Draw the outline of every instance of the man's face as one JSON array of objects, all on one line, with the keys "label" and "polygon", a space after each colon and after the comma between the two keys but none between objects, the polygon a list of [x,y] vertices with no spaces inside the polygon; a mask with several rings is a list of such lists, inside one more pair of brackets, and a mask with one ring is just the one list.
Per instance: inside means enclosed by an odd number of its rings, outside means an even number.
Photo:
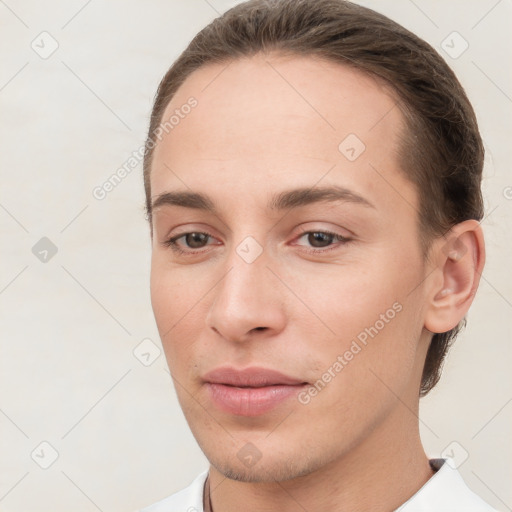
[{"label": "man's face", "polygon": [[[428,272],[422,258],[417,229],[418,194],[399,170],[397,149],[403,118],[392,96],[374,80],[350,67],[306,57],[258,57],[204,67],[192,74],[180,88],[162,117],[165,122],[193,96],[198,104],[192,109],[181,109],[180,120],[156,146],[151,173],[152,201],[167,192],[199,193],[208,197],[216,211],[164,202],[153,213],[151,292],[153,309],[180,404],[197,441],[214,467],[231,478],[253,481],[283,480],[312,472],[365,446],[386,449],[386,441],[405,428],[418,428],[414,412],[427,340],[423,326],[425,290],[422,284]],[[315,201],[321,188],[336,187],[342,194]],[[172,237],[181,253],[164,243]],[[277,377],[263,370],[275,370],[289,378]],[[284,195],[297,188],[307,193]]]}]

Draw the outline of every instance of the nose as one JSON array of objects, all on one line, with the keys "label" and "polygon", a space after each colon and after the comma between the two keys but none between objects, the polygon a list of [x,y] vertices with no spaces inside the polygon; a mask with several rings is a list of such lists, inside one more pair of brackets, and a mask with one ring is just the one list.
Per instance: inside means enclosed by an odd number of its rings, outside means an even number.
[{"label": "nose", "polygon": [[234,254],[230,257],[225,275],[213,290],[215,294],[206,318],[208,327],[227,340],[234,342],[243,342],[251,339],[272,336],[284,329],[286,316],[285,311],[285,291],[276,276],[268,267],[269,262],[264,251],[255,261],[247,262],[234,251]]}]

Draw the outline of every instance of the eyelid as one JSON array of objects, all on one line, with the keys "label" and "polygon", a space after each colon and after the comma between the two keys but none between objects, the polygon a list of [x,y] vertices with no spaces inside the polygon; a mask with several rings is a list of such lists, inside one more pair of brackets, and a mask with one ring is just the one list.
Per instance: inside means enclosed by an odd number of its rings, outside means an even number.
[{"label": "eyelid", "polygon": [[320,233],[329,235],[333,238],[332,243],[327,246],[318,248],[313,247],[309,246],[305,246],[296,243],[292,245],[295,245],[302,247],[302,252],[308,253],[314,255],[319,255],[326,254],[332,251],[340,250],[344,246],[348,244],[353,241],[353,238],[345,236],[330,230],[320,229],[310,229],[304,231],[293,240],[298,240],[304,236],[313,233]]},{"label": "eyelid", "polygon": [[206,236],[211,240],[217,238],[210,233],[206,231],[196,230],[190,230],[184,232],[173,235],[174,236],[167,237],[160,243],[166,247],[169,247],[183,253],[197,253],[209,245],[220,245],[218,244],[208,244],[202,248],[198,249],[189,248],[183,251],[177,243],[177,240],[190,234],[202,234]]},{"label": "eyelid", "polygon": [[166,230],[163,236],[163,243],[171,239],[175,239],[188,234],[195,233],[202,233],[207,235],[212,238],[218,238],[216,230],[211,228],[210,226],[206,227],[205,223],[197,222],[187,222],[189,223],[184,223],[173,226],[172,229],[166,229]]},{"label": "eyelid", "polygon": [[339,233],[338,232],[327,229],[308,229],[299,233],[295,238],[295,239],[302,238],[305,234],[320,233],[329,235],[346,240],[350,239],[349,238],[349,237]]},{"label": "eyelid", "polygon": [[[337,228],[322,227],[314,226],[313,227],[309,226],[303,226],[303,225],[299,227],[299,234],[296,236],[301,236],[306,233],[318,232],[327,233],[347,239],[357,238],[356,237],[355,233],[350,230],[346,228],[342,228],[338,226]],[[314,224],[312,222],[307,224]]]}]

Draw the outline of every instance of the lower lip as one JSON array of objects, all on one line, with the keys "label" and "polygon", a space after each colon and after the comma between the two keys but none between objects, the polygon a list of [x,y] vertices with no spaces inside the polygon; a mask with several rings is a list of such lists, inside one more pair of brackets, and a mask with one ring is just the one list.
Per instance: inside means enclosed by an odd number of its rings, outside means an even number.
[{"label": "lower lip", "polygon": [[243,388],[213,383],[206,383],[209,394],[214,404],[220,409],[225,412],[241,416],[257,416],[270,411],[292,397],[297,395],[306,385],[277,385],[255,388]]}]

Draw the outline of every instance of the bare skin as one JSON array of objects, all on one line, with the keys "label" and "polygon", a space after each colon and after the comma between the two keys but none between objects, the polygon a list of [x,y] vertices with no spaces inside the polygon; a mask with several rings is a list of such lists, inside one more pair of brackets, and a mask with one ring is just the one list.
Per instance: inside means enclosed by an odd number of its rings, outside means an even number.
[{"label": "bare skin", "polygon": [[[153,310],[179,400],[194,436],[208,459],[214,511],[394,511],[433,476],[419,436],[418,414],[421,373],[431,333],[448,331],[463,318],[472,301],[484,262],[483,234],[476,220],[457,224],[449,235],[434,241],[428,260],[422,255],[418,229],[419,194],[399,166],[396,150],[404,120],[393,96],[380,82],[345,66],[307,57],[285,57],[274,54],[201,67],[185,81],[167,108],[165,120],[193,95],[198,105],[155,146],[151,180],[153,201],[166,192],[198,192],[211,198],[216,212],[164,203],[153,211],[151,290]],[[276,370],[308,384],[301,399],[294,395],[266,413],[248,416],[226,412],[213,403],[203,376],[208,372],[226,364],[237,369],[257,366]],[[275,195],[294,188],[317,189],[330,186],[347,189],[342,199],[318,201],[283,210],[273,210],[267,202]],[[258,243],[244,248],[263,251],[249,264],[237,249],[249,235]],[[320,378],[329,381],[317,394],[307,392]],[[351,145],[339,147],[349,134],[355,134],[365,148],[352,138]],[[367,334],[367,342],[357,351],[352,343]],[[239,456],[241,448],[253,456],[254,464]],[[163,243],[171,237],[184,254]],[[460,242],[447,251],[447,241],[456,237]],[[332,366],[343,355],[342,369]],[[207,236],[184,237],[199,232]]]}]

